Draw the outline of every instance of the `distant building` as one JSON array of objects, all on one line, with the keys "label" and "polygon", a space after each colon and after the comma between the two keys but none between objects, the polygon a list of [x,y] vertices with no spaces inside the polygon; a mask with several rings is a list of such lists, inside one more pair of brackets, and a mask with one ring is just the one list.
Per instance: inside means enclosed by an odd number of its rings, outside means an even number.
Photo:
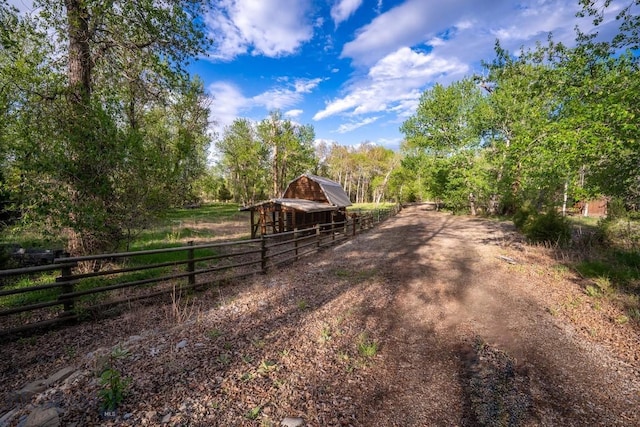
[{"label": "distant building", "polygon": [[241,211],[251,211],[251,237],[255,238],[259,235],[272,234],[312,227],[318,224],[329,224],[333,222],[343,222],[346,218],[346,208],[351,205],[349,197],[339,183],[326,178],[309,174],[304,174],[289,183],[281,198],[272,199],[241,208]]},{"label": "distant building", "polygon": [[608,199],[605,197],[599,197],[601,198],[577,202],[574,206],[574,211],[578,212],[580,216],[591,217],[606,217],[608,213]]}]

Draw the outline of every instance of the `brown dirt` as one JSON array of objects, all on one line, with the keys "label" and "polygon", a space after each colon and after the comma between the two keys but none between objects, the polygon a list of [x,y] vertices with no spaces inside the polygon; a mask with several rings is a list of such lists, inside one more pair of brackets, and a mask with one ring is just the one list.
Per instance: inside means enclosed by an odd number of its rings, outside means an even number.
[{"label": "brown dirt", "polygon": [[[84,371],[73,383],[52,389],[19,407],[14,423],[34,405],[50,402],[63,410],[63,425],[159,425],[220,426],[243,425],[278,425],[285,416],[301,417],[311,426],[553,425],[640,425],[640,329],[636,322],[616,323],[622,313],[611,300],[590,298],[583,292],[584,280],[562,265],[550,250],[524,246],[508,223],[436,213],[417,205],[352,240],[282,269],[229,286],[213,289],[174,304],[135,307],[114,318],[91,322],[2,345],[0,367],[0,414],[12,408],[9,395],[27,382],[42,378],[69,364]],[[113,363],[131,382],[127,396],[120,406],[116,420],[100,419],[96,363],[119,344],[129,349],[129,356]],[[364,355],[365,346],[378,348],[373,357]],[[177,324],[174,308],[186,321]],[[181,340],[186,340],[185,348],[175,348]]]}]

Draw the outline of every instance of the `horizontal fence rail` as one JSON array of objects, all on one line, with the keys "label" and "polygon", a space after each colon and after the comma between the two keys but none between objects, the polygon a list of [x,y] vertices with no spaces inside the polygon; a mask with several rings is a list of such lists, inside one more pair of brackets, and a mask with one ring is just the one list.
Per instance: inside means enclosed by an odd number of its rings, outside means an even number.
[{"label": "horizontal fence rail", "polygon": [[[166,295],[191,289],[200,289],[260,273],[264,274],[271,268],[292,263],[300,258],[346,240],[396,214],[401,208],[395,207],[354,215],[345,221],[316,225],[310,228],[263,236],[258,239],[233,241],[220,243],[195,244],[191,242],[185,246],[130,252],[56,258],[52,264],[34,267],[0,270],[0,336],[12,335],[33,329],[78,319],[119,304]],[[170,259],[154,262],[145,261],[150,257],[170,257]]]}]

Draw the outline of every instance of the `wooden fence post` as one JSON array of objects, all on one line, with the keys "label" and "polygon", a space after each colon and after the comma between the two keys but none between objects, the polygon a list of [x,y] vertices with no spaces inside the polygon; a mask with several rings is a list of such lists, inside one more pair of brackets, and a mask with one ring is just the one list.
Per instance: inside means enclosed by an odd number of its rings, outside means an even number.
[{"label": "wooden fence post", "polygon": [[295,259],[297,262],[298,258],[298,237],[297,233],[298,229],[299,228],[295,227],[293,237],[294,235],[294,245],[296,258]]},{"label": "wooden fence post", "polygon": [[316,227],[316,232],[317,248],[320,248],[321,244],[321,243],[320,224],[316,224],[315,229]]},{"label": "wooden fence post", "polygon": [[[74,283],[71,278],[72,274],[72,266],[65,266],[61,268],[61,276],[55,280],[63,283],[62,289],[62,293],[65,294],[74,293]],[[63,299],[63,311],[58,317],[63,317],[72,316],[74,313],[74,308],[75,302],[73,298]],[[68,258],[70,254],[66,252],[62,254],[62,258]]]},{"label": "wooden fence post", "polygon": [[332,242],[335,241],[335,221],[332,215],[331,224],[331,232]]},{"label": "wooden fence post", "polygon": [[194,245],[194,241],[189,241],[187,246],[192,246],[188,250],[188,259],[187,268],[189,273],[188,278],[188,284],[191,286],[195,286],[196,282],[195,269],[195,264],[194,260],[195,256],[194,250],[192,247]]},{"label": "wooden fence post", "polygon": [[352,218],[352,236],[355,237],[356,235],[357,215]]},{"label": "wooden fence post", "polygon": [[262,274],[266,274],[267,270],[267,253],[266,240],[264,235],[262,235],[261,238],[261,272]]}]

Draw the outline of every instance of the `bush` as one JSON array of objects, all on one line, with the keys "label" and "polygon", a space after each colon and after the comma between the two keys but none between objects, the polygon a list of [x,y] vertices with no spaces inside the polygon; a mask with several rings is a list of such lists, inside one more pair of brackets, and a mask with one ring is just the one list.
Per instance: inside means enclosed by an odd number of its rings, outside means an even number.
[{"label": "bush", "polygon": [[[552,209],[543,214],[533,213],[529,213],[524,220],[522,218],[524,215],[518,217],[517,221],[522,222],[522,226],[518,227],[529,240],[533,242],[540,243],[559,244],[563,245],[569,242],[571,238],[571,228],[567,220],[556,211]],[[518,226],[515,219],[514,222]]]},{"label": "bush", "polygon": [[607,217],[612,220],[617,219],[627,218],[628,214],[624,203],[621,199],[617,198],[613,198],[608,202],[607,211]]},{"label": "bush", "polygon": [[599,231],[602,235],[605,242],[610,246],[621,250],[630,251],[637,251],[640,247],[640,221],[630,219],[620,218],[615,219],[607,218],[607,219],[599,223]]},{"label": "bush", "polygon": [[524,205],[516,210],[512,218],[513,223],[519,230],[523,230],[525,225],[536,213],[529,203],[525,203]]}]

